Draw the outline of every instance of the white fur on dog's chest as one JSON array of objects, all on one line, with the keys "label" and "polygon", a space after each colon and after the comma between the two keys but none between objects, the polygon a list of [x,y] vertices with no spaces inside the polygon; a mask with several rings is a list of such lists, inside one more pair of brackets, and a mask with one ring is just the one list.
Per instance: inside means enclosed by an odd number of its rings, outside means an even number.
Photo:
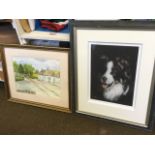
[{"label": "white fur on dog's chest", "polygon": [[123,93],[124,92],[123,87],[121,83],[116,83],[118,84],[114,84],[108,88],[104,90],[103,95],[105,99],[112,101],[117,101],[118,99]]}]

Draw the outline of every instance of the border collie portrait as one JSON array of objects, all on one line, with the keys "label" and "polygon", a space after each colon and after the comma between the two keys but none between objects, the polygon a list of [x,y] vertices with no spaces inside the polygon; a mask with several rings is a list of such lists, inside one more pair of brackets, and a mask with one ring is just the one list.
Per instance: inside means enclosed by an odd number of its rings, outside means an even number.
[{"label": "border collie portrait", "polygon": [[139,48],[138,46],[114,45],[107,45],[92,43],[90,47],[91,52],[91,81],[90,85],[91,85],[90,89],[91,89],[90,94],[92,99],[94,99],[120,104],[131,106],[133,105],[134,88],[135,82],[137,63],[138,54]]}]

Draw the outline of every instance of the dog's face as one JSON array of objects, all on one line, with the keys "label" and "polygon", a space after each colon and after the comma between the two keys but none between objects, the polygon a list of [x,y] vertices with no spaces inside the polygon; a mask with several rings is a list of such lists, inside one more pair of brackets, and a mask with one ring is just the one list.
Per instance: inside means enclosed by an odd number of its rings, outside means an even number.
[{"label": "dog's face", "polygon": [[105,89],[111,86],[115,83],[115,84],[117,83],[121,83],[123,85],[127,84],[128,80],[129,82],[130,76],[129,64],[127,60],[119,57],[113,58],[115,59],[109,58],[104,56],[104,57],[101,58],[102,61],[104,61],[104,66],[105,66],[102,73],[101,72],[100,78],[100,82],[103,89]]},{"label": "dog's face", "polygon": [[102,88],[106,88],[112,85],[114,82],[115,81],[114,76],[112,73],[112,71],[114,67],[114,63],[112,61],[108,61],[110,62],[107,62],[106,67],[106,69],[105,73],[101,75],[100,81],[102,85]]}]

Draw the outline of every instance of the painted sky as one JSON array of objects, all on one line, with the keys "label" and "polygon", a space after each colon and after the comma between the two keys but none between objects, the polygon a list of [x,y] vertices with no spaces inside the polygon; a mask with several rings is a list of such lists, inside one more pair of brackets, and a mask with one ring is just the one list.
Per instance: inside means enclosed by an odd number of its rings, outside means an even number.
[{"label": "painted sky", "polygon": [[60,70],[60,61],[56,60],[52,59],[54,60],[41,59],[39,58],[35,58],[25,57],[27,58],[23,57],[13,57],[13,61],[16,61],[16,63],[21,64],[30,64],[36,69],[40,71],[43,69],[56,70]]}]

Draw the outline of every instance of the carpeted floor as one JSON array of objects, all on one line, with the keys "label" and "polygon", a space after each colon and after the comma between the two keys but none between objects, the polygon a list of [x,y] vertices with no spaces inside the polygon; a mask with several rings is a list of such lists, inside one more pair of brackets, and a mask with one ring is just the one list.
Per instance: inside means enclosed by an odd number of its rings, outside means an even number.
[{"label": "carpeted floor", "polygon": [[106,135],[123,135],[127,134],[131,135],[132,134],[136,135],[151,134],[155,134],[155,130],[152,132],[144,131],[141,129],[137,129],[130,127],[125,126],[125,125],[110,121],[102,119],[91,118],[83,115],[77,114],[69,114],[46,109],[15,103],[7,102],[5,93],[4,84],[0,82],[0,134],[3,135],[38,135],[80,135],[99,135],[97,134]]}]

